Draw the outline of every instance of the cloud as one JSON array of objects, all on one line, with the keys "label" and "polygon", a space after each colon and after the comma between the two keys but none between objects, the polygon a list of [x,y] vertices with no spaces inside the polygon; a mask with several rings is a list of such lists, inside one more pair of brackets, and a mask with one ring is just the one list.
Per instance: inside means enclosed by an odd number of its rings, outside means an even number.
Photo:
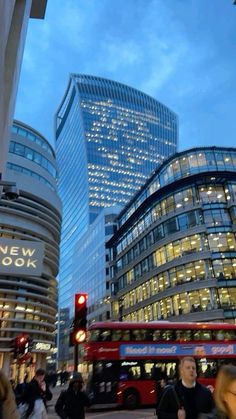
[{"label": "cloud", "polygon": [[[47,136],[52,137],[53,117],[66,89],[69,73],[87,73],[114,79],[135,87],[155,97],[178,113],[181,121],[181,142],[188,144],[191,134],[191,141],[196,141],[201,132],[211,132],[206,125],[208,120],[202,116],[227,98],[232,105],[236,95],[234,54],[235,50],[235,14],[236,8],[219,0],[214,0],[214,8],[211,0],[115,0],[49,0],[45,20],[30,20],[17,102],[16,117],[32,125]],[[227,124],[233,127],[230,121],[234,119],[233,105],[227,107],[228,115]],[[218,112],[208,123],[218,126],[224,122],[222,117],[217,122]]]}]

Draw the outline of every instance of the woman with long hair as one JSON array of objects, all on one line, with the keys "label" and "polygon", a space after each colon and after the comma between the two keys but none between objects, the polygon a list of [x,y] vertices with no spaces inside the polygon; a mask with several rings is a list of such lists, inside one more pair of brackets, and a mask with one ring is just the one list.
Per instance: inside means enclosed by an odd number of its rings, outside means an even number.
[{"label": "woman with long hair", "polygon": [[19,419],[19,413],[18,413],[15,401],[15,397],[13,392],[11,383],[1,369],[0,370],[0,418],[3,419]]},{"label": "woman with long hair", "polygon": [[215,389],[213,394],[215,402],[216,407],[212,413],[204,415],[201,415],[199,419],[236,419],[236,366],[232,365],[225,365],[220,368],[216,380]]}]

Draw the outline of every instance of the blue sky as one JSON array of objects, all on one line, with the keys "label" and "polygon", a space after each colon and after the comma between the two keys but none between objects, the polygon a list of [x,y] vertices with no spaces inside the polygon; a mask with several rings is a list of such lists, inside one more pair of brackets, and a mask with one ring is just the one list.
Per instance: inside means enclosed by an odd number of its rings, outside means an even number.
[{"label": "blue sky", "polygon": [[179,150],[200,145],[213,145],[236,146],[236,8],[230,0],[48,0],[45,20],[30,20],[28,30],[16,107],[15,117],[38,130],[53,144],[54,140],[54,116],[65,91],[70,73],[79,73],[90,74],[108,78],[133,86],[154,97],[169,107],[178,114],[180,131],[179,142]]}]

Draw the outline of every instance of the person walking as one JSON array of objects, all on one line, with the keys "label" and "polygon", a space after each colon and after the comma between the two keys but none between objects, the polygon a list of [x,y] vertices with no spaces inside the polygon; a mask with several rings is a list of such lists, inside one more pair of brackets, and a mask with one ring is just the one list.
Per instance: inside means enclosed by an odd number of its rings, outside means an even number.
[{"label": "person walking", "polygon": [[200,413],[210,413],[213,407],[213,400],[211,392],[205,387],[196,381],[197,376],[195,359],[191,357],[184,357],[180,362],[180,375],[181,379],[173,386],[168,386],[164,392],[156,408],[158,419],[197,419]]},{"label": "person walking", "polygon": [[44,380],[45,378],[45,371],[42,369],[38,369],[35,374],[34,378],[28,383],[25,389],[24,393],[22,397],[22,402],[28,405],[27,409],[25,413],[25,419],[26,419],[30,416],[31,419],[47,419],[47,406],[46,402],[52,399],[52,394]]},{"label": "person walking", "polygon": [[213,395],[215,402],[216,408],[209,414],[204,414],[199,417],[199,419],[236,419],[236,366],[232,365],[225,365],[220,368],[217,376]]},{"label": "person walking", "polygon": [[82,391],[83,385],[83,380],[81,374],[76,373],[70,382],[67,390],[62,391],[57,401],[55,406],[55,410],[59,417],[63,419],[85,419],[85,407],[89,407],[91,405],[90,400],[84,391]]},{"label": "person walking", "polygon": [[0,368],[0,419],[19,419],[19,413],[18,413],[14,395],[11,383],[10,382],[2,370]]}]

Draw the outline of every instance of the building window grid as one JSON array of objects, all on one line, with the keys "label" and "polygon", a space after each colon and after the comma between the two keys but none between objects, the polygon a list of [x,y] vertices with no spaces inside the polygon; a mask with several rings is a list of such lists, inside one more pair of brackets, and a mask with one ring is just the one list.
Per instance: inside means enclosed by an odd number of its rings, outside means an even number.
[{"label": "building window grid", "polygon": [[[119,279],[119,289],[123,289],[128,284],[126,278],[130,276],[129,272],[132,272],[132,282],[130,279],[129,284],[131,284],[147,273],[152,271],[154,268],[159,267],[175,259],[179,259],[181,257],[205,250],[210,250],[214,258],[214,253],[218,254],[220,248],[220,252],[236,252],[236,243],[235,234],[230,232],[226,233],[222,233],[219,237],[217,234],[202,235],[196,234],[170,243],[160,248],[144,259],[132,268]],[[119,269],[120,264],[116,267]]]},{"label": "building window grid", "polygon": [[[157,173],[150,183],[147,188],[142,194],[142,198],[140,201],[140,196],[137,196],[137,200],[132,204],[122,216],[120,220],[121,226],[128,218],[130,212],[134,212],[143,201],[157,190],[166,185],[182,177],[203,171],[218,170],[228,170],[236,171],[236,152],[231,151],[227,152],[223,150],[216,152],[215,150],[205,151],[194,150],[184,155],[185,163],[181,167],[181,155],[180,158],[180,164],[178,158],[171,159],[162,169],[158,169]],[[186,164],[186,159],[188,162],[189,172],[185,170]],[[169,171],[170,173],[164,182],[164,175]],[[178,170],[176,170],[176,165],[178,165]]]},{"label": "building window grid", "polygon": [[229,287],[227,289],[223,288],[203,288],[199,290],[190,291],[176,294],[173,296],[162,299],[139,309],[135,310],[128,314],[123,316],[123,320],[128,321],[149,321],[165,319],[172,316],[177,316],[185,314],[185,315],[198,312],[210,311],[219,309],[223,309],[229,312],[231,311],[231,317],[233,316],[233,312],[236,308],[236,289]]},{"label": "building window grid", "polygon": [[[144,221],[147,227],[157,220],[163,216],[175,211],[181,208],[184,209],[189,205],[193,205],[195,203],[205,202],[210,203],[227,203],[231,197],[229,193],[229,185],[224,187],[218,186],[213,187],[211,186],[202,186],[199,188],[200,192],[198,195],[197,189],[195,192],[192,188],[180,191],[162,200],[151,209],[147,213],[137,224],[138,226],[139,234],[143,234],[144,228],[142,230],[141,226]],[[131,242],[124,236],[117,246],[117,254],[121,253]],[[203,189],[211,193],[206,195],[207,197],[207,202],[201,193]],[[130,233],[128,233],[130,237],[135,234],[136,226],[131,228]],[[228,216],[228,220],[226,225],[230,225],[230,216]],[[181,201],[181,194],[182,196],[182,204]]]},{"label": "building window grid", "polygon": [[56,177],[56,170],[50,161],[44,157],[44,156],[32,149],[14,141],[11,141],[10,144],[9,152],[18,155],[36,163],[48,171],[52,176]]},{"label": "building window grid", "polygon": [[48,143],[43,139],[39,137],[39,136],[32,132],[28,129],[24,129],[22,126],[20,127],[13,123],[12,129],[12,133],[17,134],[21,136],[25,137],[39,145],[46,150],[54,157],[55,157],[54,153]]},{"label": "building window grid", "polygon": [[24,167],[11,163],[8,162],[7,165],[8,168],[12,170],[26,174],[36,179],[45,184],[51,189],[54,191],[56,191],[55,187],[46,179],[44,177],[33,171]]}]

